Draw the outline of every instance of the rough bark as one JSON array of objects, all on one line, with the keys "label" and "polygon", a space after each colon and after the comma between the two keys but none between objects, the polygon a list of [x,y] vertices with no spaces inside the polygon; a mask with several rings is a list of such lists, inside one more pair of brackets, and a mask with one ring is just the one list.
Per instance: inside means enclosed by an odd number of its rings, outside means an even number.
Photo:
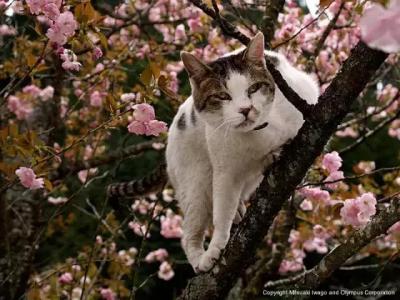
[{"label": "rough bark", "polygon": [[181,296],[182,299],[219,299],[224,298],[235,283],[252,261],[256,248],[267,232],[274,218],[285,201],[300,182],[315,159],[322,151],[324,146],[335,131],[337,126],[350,110],[352,104],[375,72],[387,57],[385,53],[368,48],[364,43],[359,42],[343,65],[340,71],[326,90],[319,98],[319,102],[312,110],[298,134],[291,142],[284,146],[280,159],[265,172],[265,178],[256,192],[256,196],[244,218],[235,234],[231,237],[221,261],[215,269],[215,273],[203,274],[191,279]]}]

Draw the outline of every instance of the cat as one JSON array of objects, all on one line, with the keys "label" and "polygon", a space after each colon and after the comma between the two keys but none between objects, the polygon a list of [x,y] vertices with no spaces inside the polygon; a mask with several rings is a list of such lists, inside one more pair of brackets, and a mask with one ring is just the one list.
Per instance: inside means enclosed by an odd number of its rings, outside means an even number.
[{"label": "cat", "polygon": [[[264,50],[264,36],[259,32],[250,42],[247,48],[236,51],[207,64],[186,52],[181,52],[181,59],[188,74],[192,90],[192,94],[180,107],[170,127],[166,152],[167,171],[170,182],[174,188],[179,205],[184,215],[182,245],[187,257],[195,272],[207,272],[213,267],[228,241],[232,224],[240,222],[246,210],[245,202],[262,182],[264,169],[273,162],[274,157],[285,143],[296,135],[304,121],[301,113],[283,96],[266,67],[265,59],[269,59],[280,72],[291,88],[310,104],[316,104],[319,96],[319,88],[316,82],[307,74],[293,67],[284,56],[275,52]],[[205,231],[211,224],[214,229],[207,251],[204,248]]]}]

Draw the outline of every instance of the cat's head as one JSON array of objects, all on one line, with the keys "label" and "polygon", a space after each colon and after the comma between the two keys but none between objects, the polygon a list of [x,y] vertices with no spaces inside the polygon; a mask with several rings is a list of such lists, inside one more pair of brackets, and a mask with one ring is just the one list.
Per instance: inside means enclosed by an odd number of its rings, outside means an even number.
[{"label": "cat's head", "polygon": [[265,117],[272,106],[275,90],[275,85],[272,77],[266,67],[264,53],[264,37],[262,33],[258,33],[244,50],[235,54],[220,58],[213,62],[207,64],[201,61],[191,54],[186,52],[181,52],[181,57],[184,65],[189,75],[195,107],[200,114],[207,123],[213,126],[222,128],[228,125],[230,129],[244,132],[252,130],[265,122]]}]

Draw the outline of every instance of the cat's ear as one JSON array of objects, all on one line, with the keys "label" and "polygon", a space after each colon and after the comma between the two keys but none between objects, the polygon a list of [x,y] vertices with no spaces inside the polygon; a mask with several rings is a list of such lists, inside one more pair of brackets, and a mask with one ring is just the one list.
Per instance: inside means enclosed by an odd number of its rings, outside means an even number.
[{"label": "cat's ear", "polygon": [[207,65],[193,55],[187,52],[183,51],[181,53],[181,58],[185,68],[189,75],[189,77],[192,77],[196,75],[201,75],[199,76],[206,74],[210,69]]},{"label": "cat's ear", "polygon": [[250,42],[245,52],[245,57],[248,61],[256,63],[261,63],[265,64],[264,51],[264,36],[262,32],[260,32],[256,34],[256,35]]}]

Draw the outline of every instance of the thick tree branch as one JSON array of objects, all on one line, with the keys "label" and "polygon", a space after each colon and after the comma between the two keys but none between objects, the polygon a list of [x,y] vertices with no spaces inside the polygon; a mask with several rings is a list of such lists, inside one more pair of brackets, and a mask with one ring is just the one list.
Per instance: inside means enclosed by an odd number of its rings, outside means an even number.
[{"label": "thick tree branch", "polygon": [[191,280],[182,295],[182,299],[200,299],[223,298],[228,292],[245,269],[250,265],[256,249],[263,238],[283,203],[300,182],[316,158],[322,151],[324,146],[335,131],[337,126],[350,109],[352,104],[375,72],[387,57],[385,53],[368,48],[364,43],[360,42],[352,51],[351,55],[344,63],[342,68],[330,85],[319,98],[319,102],[311,111],[312,119],[307,118],[304,124],[295,138],[283,148],[281,158],[265,172],[265,178],[256,192],[256,196],[238,229],[231,238],[223,255],[223,264],[219,263],[215,274],[208,273],[198,276]]},{"label": "thick tree branch", "polygon": [[285,288],[310,289],[318,287],[323,282],[336,270],[343,265],[346,261],[348,259],[355,254],[362,248],[371,242],[375,238],[382,234],[385,234],[392,225],[400,220],[400,197],[395,197],[391,202],[391,204],[375,216],[371,222],[362,230],[355,231],[347,240],[335,248],[330,252],[313,268],[303,273],[288,279],[267,283],[266,289],[280,286]]},{"label": "thick tree branch", "polygon": [[290,245],[289,240],[290,233],[295,223],[295,215],[296,209],[293,204],[294,200],[290,201],[286,201],[283,207],[275,219],[274,224],[271,228],[271,241],[272,245],[267,250],[269,253],[254,265],[256,265],[256,269],[247,276],[250,280],[246,285],[242,292],[242,299],[251,299],[259,295],[266,281],[271,279],[277,272],[289,246]]}]

